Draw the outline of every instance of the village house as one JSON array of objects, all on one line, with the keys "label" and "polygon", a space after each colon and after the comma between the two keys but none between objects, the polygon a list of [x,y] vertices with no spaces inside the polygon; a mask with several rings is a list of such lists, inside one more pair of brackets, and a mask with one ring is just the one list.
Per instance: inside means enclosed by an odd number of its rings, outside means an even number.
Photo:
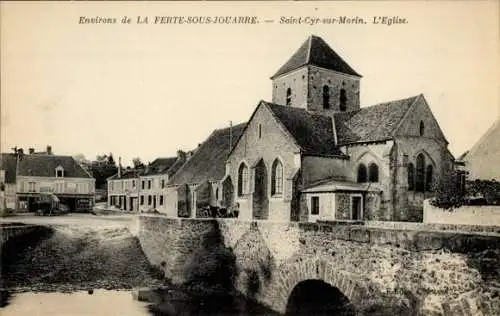
[{"label": "village house", "polygon": [[140,176],[140,200],[139,207],[140,211],[156,210],[160,212],[165,212],[166,207],[167,189],[167,184],[170,179],[186,161],[188,155],[182,151],[177,151],[177,157],[159,158],[155,159],[151,164],[147,165],[144,171]]},{"label": "village house", "polygon": [[221,181],[225,174],[225,162],[232,147],[236,140],[241,134],[246,124],[242,123],[226,128],[216,130],[202,143],[198,147],[193,154],[171,179],[168,183],[166,205],[164,212],[171,217],[202,217],[201,211],[208,206],[226,206],[220,204],[222,193]]},{"label": "village house", "polygon": [[466,152],[456,160],[460,170],[466,172],[468,180],[493,180],[500,181],[500,119],[497,119],[494,123],[470,150]]},{"label": "village house", "polygon": [[0,153],[0,209],[5,209],[5,208],[13,210],[16,208],[16,173],[17,155],[13,153]]},{"label": "village house", "polygon": [[108,206],[114,206],[122,210],[143,212],[151,210],[162,211],[165,207],[167,184],[169,180],[185,162],[187,158],[187,154],[179,150],[176,157],[158,158],[152,162],[145,166],[137,169],[123,169],[121,165],[121,159],[119,159],[118,173],[107,179],[108,185]]},{"label": "village house", "polygon": [[[311,35],[295,53],[272,77],[272,102],[260,101],[246,125],[239,126],[241,134],[232,145],[228,156],[224,150],[228,146],[217,147],[220,152],[211,159],[198,159],[198,165],[179,173],[169,184],[176,188],[177,205],[170,205],[170,215],[194,216],[203,205],[208,204],[239,209],[239,218],[284,221],[350,220],[422,221],[422,205],[425,198],[430,197],[436,184],[443,175],[452,170],[454,159],[447,147],[448,143],[423,94],[361,108],[359,95],[361,75],[350,66],[319,37]],[[216,175],[197,176],[201,172],[213,168],[218,168]],[[226,163],[224,176],[219,170],[224,159]],[[224,132],[216,131],[206,142]]]},{"label": "village house", "polygon": [[8,157],[10,167],[15,159],[15,176],[11,175],[11,167],[6,174],[11,182],[15,180],[16,186],[16,198],[14,208],[21,211],[35,211],[36,203],[43,194],[55,195],[61,203],[67,205],[71,211],[90,210],[94,204],[95,179],[87,172],[70,156],[54,155],[50,146],[47,146],[47,152],[37,153],[30,148],[29,153],[25,154],[22,149],[18,149],[16,154],[2,154],[2,156]]},{"label": "village house", "polygon": [[116,207],[122,210],[133,211],[138,211],[139,207],[138,201],[140,188],[138,184],[139,182],[139,177],[143,170],[129,169],[122,170],[121,166],[119,166],[118,172],[107,179],[107,205]]}]

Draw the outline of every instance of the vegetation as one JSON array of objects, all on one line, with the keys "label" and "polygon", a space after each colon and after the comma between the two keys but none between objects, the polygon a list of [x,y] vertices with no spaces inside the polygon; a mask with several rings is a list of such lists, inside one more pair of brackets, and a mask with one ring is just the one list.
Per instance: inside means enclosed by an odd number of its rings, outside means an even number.
[{"label": "vegetation", "polygon": [[465,181],[465,187],[461,186],[455,173],[452,174],[442,179],[436,189],[436,196],[430,201],[431,205],[441,208],[451,210],[451,209],[466,205],[500,205],[500,182],[493,180],[481,180]]}]

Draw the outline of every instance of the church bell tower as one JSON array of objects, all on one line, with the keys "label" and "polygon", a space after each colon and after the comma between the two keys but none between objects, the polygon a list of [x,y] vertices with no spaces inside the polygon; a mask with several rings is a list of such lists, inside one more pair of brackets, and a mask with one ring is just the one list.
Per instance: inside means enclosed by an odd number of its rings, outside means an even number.
[{"label": "church bell tower", "polygon": [[358,110],[361,106],[359,97],[361,76],[354,70],[320,37],[311,35],[292,56],[271,78],[273,87],[273,103],[307,109],[309,111],[327,115],[336,112],[345,112]]}]

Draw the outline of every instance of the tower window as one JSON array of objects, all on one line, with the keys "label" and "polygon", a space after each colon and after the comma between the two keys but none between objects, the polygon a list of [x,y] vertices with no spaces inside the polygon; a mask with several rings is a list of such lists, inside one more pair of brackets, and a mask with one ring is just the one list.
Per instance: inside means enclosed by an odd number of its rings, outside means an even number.
[{"label": "tower window", "polygon": [[291,105],[292,93],[292,92],[291,88],[287,88],[286,93],[286,105]]},{"label": "tower window", "polygon": [[326,84],[324,87],[323,85],[323,108],[325,109],[329,109],[330,107],[330,93],[329,88]]},{"label": "tower window", "polygon": [[340,111],[346,111],[346,107],[347,99],[346,90],[342,88],[340,91],[340,95],[339,99],[340,103]]},{"label": "tower window", "polygon": [[423,137],[425,130],[425,129],[423,121],[420,121],[419,132],[421,137],[422,135]]}]

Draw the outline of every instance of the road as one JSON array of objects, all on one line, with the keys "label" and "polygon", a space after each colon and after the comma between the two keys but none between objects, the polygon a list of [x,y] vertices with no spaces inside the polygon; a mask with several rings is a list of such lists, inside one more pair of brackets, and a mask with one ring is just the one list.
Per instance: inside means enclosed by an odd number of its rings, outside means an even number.
[{"label": "road", "polygon": [[111,290],[122,289],[129,289],[134,287],[158,285],[162,283],[157,272],[149,264],[136,237],[131,234],[129,228],[133,221],[133,215],[116,215],[98,216],[87,214],[69,214],[64,216],[41,216],[25,215],[3,218],[0,222],[14,222],[41,225],[48,227],[45,231],[25,238],[19,238],[9,244],[2,254],[2,274],[5,287],[22,291],[68,291],[94,289],[98,288]]}]

